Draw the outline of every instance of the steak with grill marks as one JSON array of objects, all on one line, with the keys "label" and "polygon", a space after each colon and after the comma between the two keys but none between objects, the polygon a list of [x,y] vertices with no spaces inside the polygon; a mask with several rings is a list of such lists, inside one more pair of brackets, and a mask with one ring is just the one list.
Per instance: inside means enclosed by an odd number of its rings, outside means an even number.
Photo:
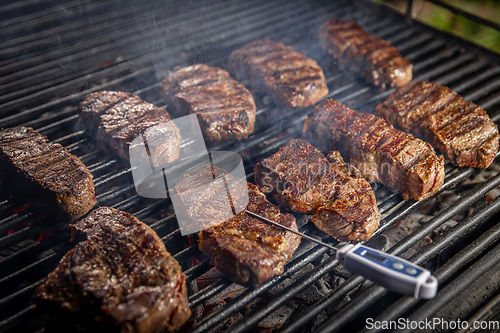
[{"label": "steak with grill marks", "polygon": [[326,51],[330,54],[344,67],[350,69],[369,83],[382,88],[401,86],[411,81],[412,77],[412,65],[409,60],[402,57],[396,48],[387,41],[379,39],[362,29],[362,27],[352,21],[347,21],[340,19],[330,19],[321,26],[320,35],[321,44]]},{"label": "steak with grill marks", "polygon": [[245,138],[254,131],[256,109],[253,97],[246,88],[231,77],[228,72],[220,68],[213,67],[203,64],[197,64],[187,67],[178,67],[171,71],[162,82],[162,91],[168,104],[173,107],[177,115],[181,116],[193,113],[197,115],[204,138],[209,142],[216,142],[224,140]]},{"label": "steak with grill marks", "polygon": [[299,212],[313,214],[312,221],[318,228],[340,241],[363,241],[368,240],[374,231],[378,228],[381,215],[376,204],[374,192],[368,183],[354,166],[345,163],[337,151],[332,151],[326,158],[320,151],[304,140],[298,139],[292,139],[276,153],[257,164],[254,169],[254,176],[259,189],[265,193],[272,195],[281,206],[287,209]]},{"label": "steak with grill marks", "polygon": [[93,211],[85,218],[72,227],[74,238],[84,238],[63,257],[55,270],[49,274],[35,292],[34,297],[39,306],[65,310],[79,314],[99,322],[113,325],[123,332],[155,332],[165,329],[173,330],[183,324],[191,314],[188,304],[185,277],[178,262],[167,251],[160,237],[149,227],[128,213],[105,207],[101,207]]},{"label": "steak with grill marks", "polygon": [[96,204],[93,176],[83,163],[75,156],[71,154],[61,145],[49,142],[47,138],[31,128],[25,127],[16,127],[0,130],[0,172],[5,188],[10,190],[18,197],[26,199],[37,209],[42,209],[61,217],[75,219],[84,215]]},{"label": "steak with grill marks", "polygon": [[334,100],[326,100],[320,104],[307,116],[304,127],[304,134],[309,141],[323,152],[338,150],[345,159],[356,167],[367,180],[379,182],[396,192],[401,193],[404,199],[421,200],[430,195],[439,191],[444,181],[444,157],[437,157],[432,147],[427,143],[395,128],[385,120],[374,115],[366,113],[359,113]]},{"label": "steak with grill marks", "polygon": [[[253,217],[243,211],[216,226],[202,230],[199,234],[199,249],[210,258],[210,262],[225,276],[235,282],[249,286],[257,286],[276,275],[282,274],[286,263],[290,259],[300,242],[299,236]],[[290,214],[282,214],[278,208],[267,201],[265,195],[254,185],[233,177],[224,170],[211,166],[201,166],[183,177],[175,188],[176,193],[181,193],[181,199],[186,207],[195,207],[198,201],[210,202],[213,197],[215,201],[221,195],[220,191],[204,191],[202,195],[196,190],[199,186],[201,180],[208,178],[216,179],[222,176],[226,177],[229,187],[239,186],[243,185],[248,188],[248,202],[246,209],[297,231],[296,219]],[[218,212],[191,210],[189,214],[196,220],[203,219],[210,219],[212,214],[218,219]],[[232,201],[239,205],[240,198],[233,196]],[[188,192],[184,189],[193,189]]]},{"label": "steak with grill marks", "polygon": [[113,106],[118,103],[130,98],[133,98],[133,94],[128,92],[114,91],[99,91],[90,94],[83,100],[81,101],[79,109],[79,116],[81,121],[88,131],[97,131],[100,123],[100,116]]},{"label": "steak with grill marks", "polygon": [[283,44],[267,40],[258,40],[232,52],[229,57],[228,66],[230,71],[236,79],[258,92],[270,95],[276,104],[293,107],[302,107],[309,106],[319,101],[328,94],[328,89],[323,71],[315,61]]},{"label": "steak with grill marks", "polygon": [[376,113],[401,130],[411,133],[429,142],[446,156],[454,165],[483,168],[487,168],[493,161],[498,150],[499,142],[499,134],[497,126],[489,117],[485,110],[473,103],[466,100],[448,88],[435,83],[413,82],[397,89],[386,101],[376,107]]},{"label": "steak with grill marks", "polygon": [[89,94],[80,104],[79,110],[81,122],[92,133],[97,133],[97,143],[105,150],[118,156],[127,161],[129,160],[129,149],[138,149],[138,153],[142,153],[139,147],[130,146],[134,139],[142,136],[144,141],[152,140],[155,144],[149,146],[149,154],[143,158],[150,158],[152,165],[156,167],[172,162],[179,157],[181,138],[179,130],[166,110],[144,101],[137,96],[129,93],[110,91],[101,91]]}]

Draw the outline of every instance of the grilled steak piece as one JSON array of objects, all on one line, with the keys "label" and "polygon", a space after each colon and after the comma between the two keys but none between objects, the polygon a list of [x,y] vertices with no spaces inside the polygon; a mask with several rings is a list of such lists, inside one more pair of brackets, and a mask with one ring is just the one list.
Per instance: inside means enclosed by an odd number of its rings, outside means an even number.
[{"label": "grilled steak piece", "polygon": [[410,61],[402,57],[396,48],[387,41],[379,39],[362,29],[362,27],[351,21],[347,21],[340,19],[330,19],[321,26],[320,35],[320,40],[323,48],[339,63],[344,67],[350,69],[369,83],[382,88],[401,86],[411,81],[412,77],[412,70],[413,66]]},{"label": "grilled steak piece", "polygon": [[130,98],[133,98],[133,94],[128,92],[114,91],[99,91],[90,94],[83,100],[81,101],[79,109],[79,115],[80,119],[88,131],[97,131],[100,123],[100,116],[113,106],[118,103]]},{"label": "grilled steak piece", "polygon": [[276,104],[293,107],[303,107],[312,105],[328,95],[328,89],[323,71],[315,61],[283,44],[267,40],[258,40],[230,53],[228,65],[230,71],[235,78],[258,92],[270,95]]},{"label": "grilled steak piece", "polygon": [[435,83],[413,82],[397,89],[385,102],[377,106],[376,113],[387,120],[396,127],[404,131],[409,132],[429,142],[446,156],[454,165],[483,168],[487,168],[494,160],[499,146],[499,134],[497,126],[489,117],[485,110],[473,103],[466,100],[448,88]]},{"label": "grilled steak piece", "polygon": [[23,127],[14,127],[0,131],[0,172],[5,188],[9,189],[14,195],[27,199],[35,208],[39,208],[61,217],[75,219],[84,215],[96,204],[93,176],[83,163],[59,144],[50,143],[47,138],[31,128]]},{"label": "grilled steak piece", "polygon": [[273,155],[263,160],[255,166],[254,171],[255,180],[260,190],[273,196],[276,201],[284,208],[299,212],[313,214],[312,221],[318,228],[340,241],[363,241],[368,240],[374,231],[378,228],[381,215],[377,207],[374,193],[369,184],[355,167],[345,163],[337,151],[332,151],[326,158],[320,151],[304,140],[298,139],[292,139]]},{"label": "grilled steak piece", "polygon": [[179,225],[187,233],[191,233],[219,225],[245,209],[248,203],[248,187],[247,182],[232,176],[223,169],[217,167],[201,166],[193,171],[183,175],[181,180],[175,185],[175,194],[172,198],[176,210],[176,214]]},{"label": "grilled steak piece", "polygon": [[369,181],[379,182],[396,192],[400,192],[405,200],[411,199],[420,200],[440,190],[444,180],[444,161],[442,156],[438,158],[431,146],[423,141],[395,128],[385,120],[371,114],[355,112],[335,100],[326,100],[315,108],[306,119],[304,127],[304,133],[310,142],[324,152],[338,150],[345,159],[357,167],[363,176]]},{"label": "grilled steak piece", "polygon": [[85,238],[64,256],[55,270],[49,274],[35,292],[34,297],[38,304],[81,314],[98,322],[109,323],[115,326],[122,332],[156,332],[163,329],[173,330],[183,324],[191,314],[188,304],[185,277],[178,262],[167,251],[161,239],[152,229],[128,213],[105,207],[101,207],[93,211],[85,218],[72,227],[74,236]]},{"label": "grilled steak piece", "polygon": [[198,64],[182,68],[178,67],[171,71],[162,82],[162,91],[168,104],[173,107],[177,115],[197,114],[202,132],[206,141],[215,142],[231,139],[240,139],[245,138],[254,131],[256,108],[252,95],[246,88],[231,77],[228,72],[220,68],[211,67],[204,64]]},{"label": "grilled steak piece", "polygon": [[[199,248],[222,273],[226,277],[237,283],[250,286],[257,286],[276,275],[282,274],[284,265],[290,258],[301,242],[299,236],[252,217],[243,211],[214,227],[205,229],[199,233]],[[211,166],[203,166],[182,177],[183,178],[175,188],[176,193],[182,188],[197,188],[200,180],[209,177],[217,178],[223,175],[229,180],[229,186],[242,186],[234,183],[240,183],[248,186],[248,203],[246,209],[297,231],[296,219],[290,214],[282,214],[278,208],[267,201],[265,195],[254,185],[233,177],[224,170]],[[208,201],[210,197],[219,197],[220,193],[206,191],[201,195],[193,190],[190,194],[182,196],[182,200],[185,205],[191,207],[195,206],[198,200]],[[217,213],[205,212],[208,214],[200,215],[192,214],[195,220],[202,216],[208,220],[213,213],[217,218]],[[238,198],[233,198],[233,202],[239,202]]]},{"label": "grilled steak piece", "polygon": [[100,91],[88,95],[81,103],[79,109],[80,117],[83,124],[91,133],[97,132],[97,143],[105,150],[117,155],[128,162],[129,158],[129,150],[138,148],[130,145],[134,139],[142,136],[145,141],[151,140],[156,143],[149,146],[149,156],[144,156],[145,160],[150,158],[154,168],[173,161],[179,158],[181,138],[179,130],[172,121],[167,111],[142,100],[138,96],[128,93],[112,91]]}]

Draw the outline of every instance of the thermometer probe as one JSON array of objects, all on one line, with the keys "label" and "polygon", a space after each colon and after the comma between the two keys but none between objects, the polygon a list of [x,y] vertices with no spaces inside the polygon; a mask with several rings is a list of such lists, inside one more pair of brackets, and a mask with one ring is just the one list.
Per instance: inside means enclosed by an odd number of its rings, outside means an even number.
[{"label": "thermometer probe", "polygon": [[430,271],[408,261],[403,259],[369,247],[361,244],[348,244],[338,248],[307,235],[294,230],[245,209],[246,214],[254,217],[298,235],[304,238],[326,247],[335,251],[337,260],[348,270],[353,273],[361,275],[378,284],[394,292],[412,296],[416,298],[429,299],[433,298],[436,294],[438,285],[437,279],[431,275]]}]

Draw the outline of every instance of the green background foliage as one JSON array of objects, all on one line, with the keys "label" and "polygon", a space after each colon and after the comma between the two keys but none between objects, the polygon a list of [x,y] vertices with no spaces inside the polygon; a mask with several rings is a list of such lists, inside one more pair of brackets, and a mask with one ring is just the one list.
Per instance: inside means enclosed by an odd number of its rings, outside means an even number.
[{"label": "green background foliage", "polygon": [[[476,44],[494,51],[500,54],[500,31],[488,27],[470,20],[432,3],[414,0],[414,9],[413,16],[415,19],[440,30],[451,33]],[[442,0],[444,3],[480,17],[487,20],[500,24],[500,0]],[[378,3],[385,3],[393,7],[406,10],[406,1],[374,0]]]}]

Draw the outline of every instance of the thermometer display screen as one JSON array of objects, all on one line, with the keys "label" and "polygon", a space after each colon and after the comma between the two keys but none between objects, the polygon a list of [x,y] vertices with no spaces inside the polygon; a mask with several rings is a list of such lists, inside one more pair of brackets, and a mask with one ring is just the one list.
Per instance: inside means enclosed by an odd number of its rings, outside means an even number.
[{"label": "thermometer display screen", "polygon": [[386,262],[387,260],[388,259],[384,257],[372,252],[368,251],[367,251],[362,255],[368,258],[378,262],[382,264]]}]

